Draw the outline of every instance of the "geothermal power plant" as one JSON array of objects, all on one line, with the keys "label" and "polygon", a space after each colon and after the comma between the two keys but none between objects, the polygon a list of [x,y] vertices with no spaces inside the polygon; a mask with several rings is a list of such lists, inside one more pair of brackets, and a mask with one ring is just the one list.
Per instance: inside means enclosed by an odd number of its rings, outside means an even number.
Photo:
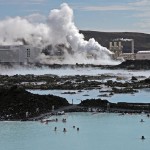
[{"label": "geothermal power plant", "polygon": [[[8,46],[4,45],[0,46],[0,63],[9,63],[22,64],[26,64],[30,63],[35,64],[33,63],[39,62],[38,58],[44,51],[45,53],[45,49],[43,49],[31,46],[32,45],[7,45]],[[131,39],[126,42],[131,42],[131,52],[129,53],[123,53],[123,51],[122,40],[114,41],[109,42],[109,48],[108,48],[112,53],[112,59],[115,60],[150,60],[150,51],[139,51],[136,53],[134,53],[134,41],[135,40]],[[59,49],[55,50],[55,55],[53,52],[53,54],[49,51],[47,51],[49,56],[49,59],[62,59],[64,54],[63,51],[62,47],[59,47]],[[89,57],[89,55],[86,56]]]},{"label": "geothermal power plant", "polygon": [[[135,53],[134,50],[135,45],[134,39],[125,39],[121,38],[117,39],[109,39],[107,42],[108,45],[107,48],[99,44],[95,39],[91,37],[85,40],[85,38],[83,34],[79,32],[78,28],[75,25],[73,18],[73,10],[66,4],[62,4],[59,9],[52,10],[47,18],[47,23],[39,23],[35,24],[22,17],[9,18],[0,22],[1,23],[0,30],[1,31],[0,38],[0,63],[13,63],[24,64],[33,63],[33,64],[37,62],[45,64],[60,64],[58,63],[65,64],[77,64],[75,63],[84,64],[88,64],[113,65],[111,64],[118,61],[114,60],[150,60],[150,51],[146,50],[146,51],[142,50]],[[123,50],[122,42],[131,42],[131,49],[130,53],[125,53],[124,48]]]},{"label": "geothermal power plant", "polygon": [[[139,52],[135,53],[134,48],[135,47],[134,44],[134,39],[116,39],[118,40],[111,41],[109,44],[109,50],[113,52],[113,58],[116,60],[120,59],[129,60],[150,60],[150,51],[146,51],[142,50],[143,51],[137,51]],[[131,49],[130,53],[124,53],[123,50],[122,41],[126,42],[130,42],[131,44]]]}]

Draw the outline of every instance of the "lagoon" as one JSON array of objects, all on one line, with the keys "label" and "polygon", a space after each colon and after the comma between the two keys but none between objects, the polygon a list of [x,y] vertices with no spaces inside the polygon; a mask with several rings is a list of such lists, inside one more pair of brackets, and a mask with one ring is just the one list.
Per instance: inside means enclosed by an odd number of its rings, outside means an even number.
[{"label": "lagoon", "polygon": [[[111,96],[106,97],[102,96],[98,96],[104,94],[109,94],[106,92],[99,92],[99,89],[94,89],[92,90],[83,90],[80,92],[77,90],[27,90],[30,92],[35,94],[46,95],[50,94],[66,98],[70,104],[71,102],[72,104],[72,99],[74,104],[78,104],[82,101],[80,100],[91,99],[99,99],[97,98],[105,99],[109,101],[114,103],[121,102],[141,103],[150,103],[150,89],[140,89],[139,92],[132,94],[115,94]],[[74,92],[77,94],[62,94],[65,92]]]},{"label": "lagoon", "polygon": [[[145,114],[137,115],[122,115],[111,113],[100,113],[92,115],[91,113],[69,113],[64,116],[57,116],[59,122],[52,122],[47,125],[39,122],[35,122],[3,121],[0,122],[0,150],[49,150],[47,149],[56,150],[99,150],[97,149],[106,150],[149,150],[150,140],[150,119]],[[74,104],[79,104],[82,100],[94,98],[100,98],[109,100],[111,102],[131,102],[150,103],[149,89],[141,89],[138,93],[130,94],[116,94],[109,97],[97,97],[101,94],[105,94],[96,89],[91,90],[82,90],[82,92],[71,90],[28,90],[31,92],[37,94],[52,94],[66,98],[71,104],[73,98]],[[119,76],[124,76],[130,79],[133,76],[142,76],[149,77],[150,71],[139,71],[117,70],[102,70],[98,68],[91,68],[61,69],[38,68],[30,69],[21,68],[13,69],[1,69],[0,74],[14,75],[15,74],[33,74],[37,75],[46,74],[53,74],[61,76],[66,75],[90,75],[107,74],[111,74]],[[76,94],[61,94],[68,91],[72,92],[76,92]],[[80,132],[73,128],[74,125],[80,128]],[[62,118],[66,118],[67,122],[65,123],[61,122]],[[140,140],[141,136],[145,136],[146,140]],[[67,129],[66,133],[63,132],[63,128]],[[144,121],[142,124],[140,121],[142,118]],[[55,133],[54,128],[57,127],[57,131]],[[56,118],[55,116],[52,117]]]},{"label": "lagoon", "polygon": [[[0,131],[1,141],[0,139],[1,150],[46,150],[50,149],[57,150],[96,150],[100,149],[105,150],[131,150],[129,149],[138,150],[148,150],[150,142],[150,119],[145,114],[137,115],[122,115],[110,113],[100,113],[92,115],[92,113],[68,113],[63,116],[57,116],[59,122],[52,122],[47,125],[43,123],[37,122],[0,122]],[[61,122],[62,118],[66,118],[67,122],[65,123]],[[143,134],[146,139],[142,140],[140,139]],[[146,122],[140,123],[141,118]],[[63,132],[63,128],[67,129],[66,133]],[[54,127],[57,127],[57,131],[54,131]],[[80,129],[78,132],[76,129],[78,126]],[[77,127],[74,130],[73,126]],[[54,115],[53,118],[57,118]]]}]

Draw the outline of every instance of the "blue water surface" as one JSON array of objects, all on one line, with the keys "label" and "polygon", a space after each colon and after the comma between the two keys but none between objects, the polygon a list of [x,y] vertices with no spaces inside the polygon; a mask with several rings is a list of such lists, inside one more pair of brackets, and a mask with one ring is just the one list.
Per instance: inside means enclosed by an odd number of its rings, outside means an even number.
[{"label": "blue water surface", "polygon": [[[99,89],[94,89],[92,90],[82,90],[82,92],[78,92],[77,90],[27,90],[30,91],[30,92],[35,94],[46,95],[51,94],[66,98],[70,104],[71,102],[72,104],[72,99],[74,104],[78,104],[82,101],[80,100],[91,99],[97,99],[99,98],[109,100],[109,101],[115,103],[120,102],[124,102],[141,103],[150,103],[150,89],[142,89],[137,92],[133,94],[115,94],[111,96],[105,97],[99,95],[105,94],[109,94],[108,95],[110,94],[106,92],[99,92]],[[61,94],[65,92],[76,92],[76,94]]]},{"label": "blue water surface", "polygon": [[[150,140],[150,118],[143,114],[141,115],[124,115],[104,113],[95,114],[89,113],[70,113],[63,116],[57,116],[59,122],[50,122],[47,126],[45,123],[35,122],[0,122],[0,138],[1,136],[0,145],[0,150],[50,150],[48,149],[55,150],[100,150],[98,149],[105,150],[149,150]],[[66,123],[63,123],[62,120],[64,118],[68,119]],[[141,140],[141,135],[145,136],[145,140]],[[67,132],[65,133],[63,132],[63,128],[66,128]],[[142,124],[140,121],[141,117],[144,121]],[[54,131],[54,127],[57,127],[57,131]],[[77,131],[77,127],[79,127],[80,131]],[[53,118],[57,118],[54,115]],[[72,127],[75,126],[75,128]]]}]

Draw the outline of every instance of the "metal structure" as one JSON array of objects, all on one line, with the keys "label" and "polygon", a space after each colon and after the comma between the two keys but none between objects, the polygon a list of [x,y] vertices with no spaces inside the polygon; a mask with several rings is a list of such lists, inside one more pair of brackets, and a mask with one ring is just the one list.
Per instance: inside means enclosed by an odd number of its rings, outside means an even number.
[{"label": "metal structure", "polygon": [[121,41],[117,42],[110,42],[109,45],[110,52],[111,50],[114,54],[113,58],[114,57],[115,60],[116,58],[117,60],[118,56],[119,58],[122,53],[123,45],[122,47]]},{"label": "metal structure", "polygon": [[[115,39],[114,41],[109,43],[109,48],[114,54],[114,59],[119,59],[123,58],[125,60],[134,60],[135,59],[134,46],[134,39]],[[123,41],[126,42],[131,42],[131,53],[123,53],[123,47],[121,42]]]},{"label": "metal structure", "polygon": [[134,39],[131,39],[131,53],[134,54]]}]

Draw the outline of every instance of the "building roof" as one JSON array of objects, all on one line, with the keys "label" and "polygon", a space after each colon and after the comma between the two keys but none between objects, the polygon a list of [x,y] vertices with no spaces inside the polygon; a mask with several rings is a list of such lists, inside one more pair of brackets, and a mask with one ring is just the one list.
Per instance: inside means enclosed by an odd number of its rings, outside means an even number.
[{"label": "building roof", "polygon": [[145,54],[150,53],[150,51],[138,51],[137,53],[141,54]]}]

